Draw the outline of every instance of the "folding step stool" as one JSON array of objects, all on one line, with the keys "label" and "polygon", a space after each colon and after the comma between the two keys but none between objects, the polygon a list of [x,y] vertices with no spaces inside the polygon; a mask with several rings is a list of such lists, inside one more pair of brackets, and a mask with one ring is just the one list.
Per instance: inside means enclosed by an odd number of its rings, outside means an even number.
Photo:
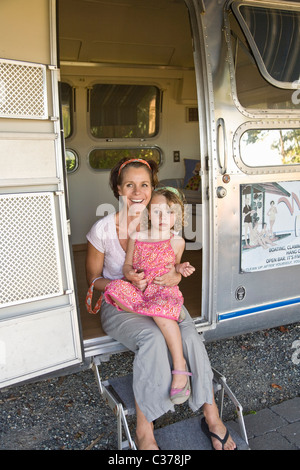
[{"label": "folding step stool", "polygon": [[[98,366],[102,363],[102,354],[93,358],[92,367],[100,393],[103,398],[116,416],[117,422],[118,450],[136,450],[135,443],[131,436],[126,416],[135,415],[135,405],[132,387],[132,374],[102,382]],[[174,442],[178,441],[182,435],[182,431],[186,435],[197,438],[197,442],[189,442],[190,448],[194,445],[197,450],[202,441],[203,449],[211,449],[211,441],[202,433],[199,418],[198,416],[165,427],[154,431],[156,439],[162,449],[166,450],[181,449],[174,446]],[[238,449],[248,450],[248,440],[242,412],[242,407],[226,383],[226,378],[213,368],[214,377],[213,382],[215,393],[220,393],[219,413],[222,419],[222,416],[225,393],[234,404],[238,419],[239,427],[239,434],[233,429],[228,426],[229,430],[237,445]],[[103,362],[107,362],[107,355],[105,355]],[[125,434],[126,440],[123,440],[123,430]],[[186,447],[181,450],[188,450]]]}]

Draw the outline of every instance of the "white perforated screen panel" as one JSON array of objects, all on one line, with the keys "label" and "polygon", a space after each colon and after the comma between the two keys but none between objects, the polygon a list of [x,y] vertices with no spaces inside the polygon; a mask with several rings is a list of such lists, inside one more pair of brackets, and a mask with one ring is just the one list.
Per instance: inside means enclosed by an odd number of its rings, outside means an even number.
[{"label": "white perforated screen panel", "polygon": [[41,192],[37,193],[9,194],[0,196],[0,307],[56,296],[62,294],[62,285],[56,222],[54,204],[54,193]]},{"label": "white perforated screen panel", "polygon": [[48,118],[47,106],[46,79],[46,66],[39,64],[34,64],[0,59],[0,117],[36,119],[44,119]]}]

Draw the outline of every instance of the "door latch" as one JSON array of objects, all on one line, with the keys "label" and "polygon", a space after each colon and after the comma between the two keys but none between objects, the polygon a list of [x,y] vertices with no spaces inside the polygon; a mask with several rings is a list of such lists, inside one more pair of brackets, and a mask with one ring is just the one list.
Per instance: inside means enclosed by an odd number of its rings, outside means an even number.
[{"label": "door latch", "polygon": [[217,189],[217,197],[219,198],[223,198],[227,195],[227,191],[224,187],[220,186]]}]

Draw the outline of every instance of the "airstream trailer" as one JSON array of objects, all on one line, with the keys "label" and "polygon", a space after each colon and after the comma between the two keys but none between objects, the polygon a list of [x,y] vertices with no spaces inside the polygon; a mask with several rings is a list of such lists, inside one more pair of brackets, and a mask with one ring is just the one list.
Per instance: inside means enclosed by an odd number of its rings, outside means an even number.
[{"label": "airstream trailer", "polygon": [[259,0],[26,0],[3,0],[0,6],[0,223],[1,251],[0,274],[0,384],[4,387],[69,368],[76,370],[100,355],[122,350],[122,346],[104,334],[98,316],[88,315],[84,303],[86,291],[85,266],[86,234],[93,223],[118,204],[109,188],[109,171],[120,158],[131,155],[157,159],[161,183],[180,188],[185,192],[190,223],[185,231],[186,247],[185,257],[196,266],[196,273],[181,284],[186,304],[200,333],[209,341],[256,330],[299,321],[300,229],[300,52],[300,5],[298,1]]}]

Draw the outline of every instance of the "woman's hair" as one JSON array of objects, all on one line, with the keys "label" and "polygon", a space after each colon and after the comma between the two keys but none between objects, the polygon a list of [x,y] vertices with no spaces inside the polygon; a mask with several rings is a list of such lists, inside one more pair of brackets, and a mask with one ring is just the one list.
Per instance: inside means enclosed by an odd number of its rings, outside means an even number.
[{"label": "woman's hair", "polygon": [[[168,205],[173,204],[175,205],[175,209],[176,217],[174,228],[175,231],[180,231],[183,227],[187,225],[187,215],[185,212],[185,204],[186,202],[184,194],[177,188],[166,187],[164,188],[159,188],[154,191],[152,195],[152,199],[156,195],[161,195],[165,197],[167,201]],[[151,200],[149,204],[151,204]]]},{"label": "woman's hair", "polygon": [[119,195],[118,186],[121,185],[123,175],[127,168],[132,167],[138,168],[143,167],[149,172],[150,179],[152,187],[155,188],[158,183],[158,177],[157,175],[158,171],[158,167],[157,163],[153,160],[147,160],[147,163],[144,159],[132,158],[125,157],[119,161],[111,171],[110,176],[110,186],[113,191],[115,198],[119,199]]}]

